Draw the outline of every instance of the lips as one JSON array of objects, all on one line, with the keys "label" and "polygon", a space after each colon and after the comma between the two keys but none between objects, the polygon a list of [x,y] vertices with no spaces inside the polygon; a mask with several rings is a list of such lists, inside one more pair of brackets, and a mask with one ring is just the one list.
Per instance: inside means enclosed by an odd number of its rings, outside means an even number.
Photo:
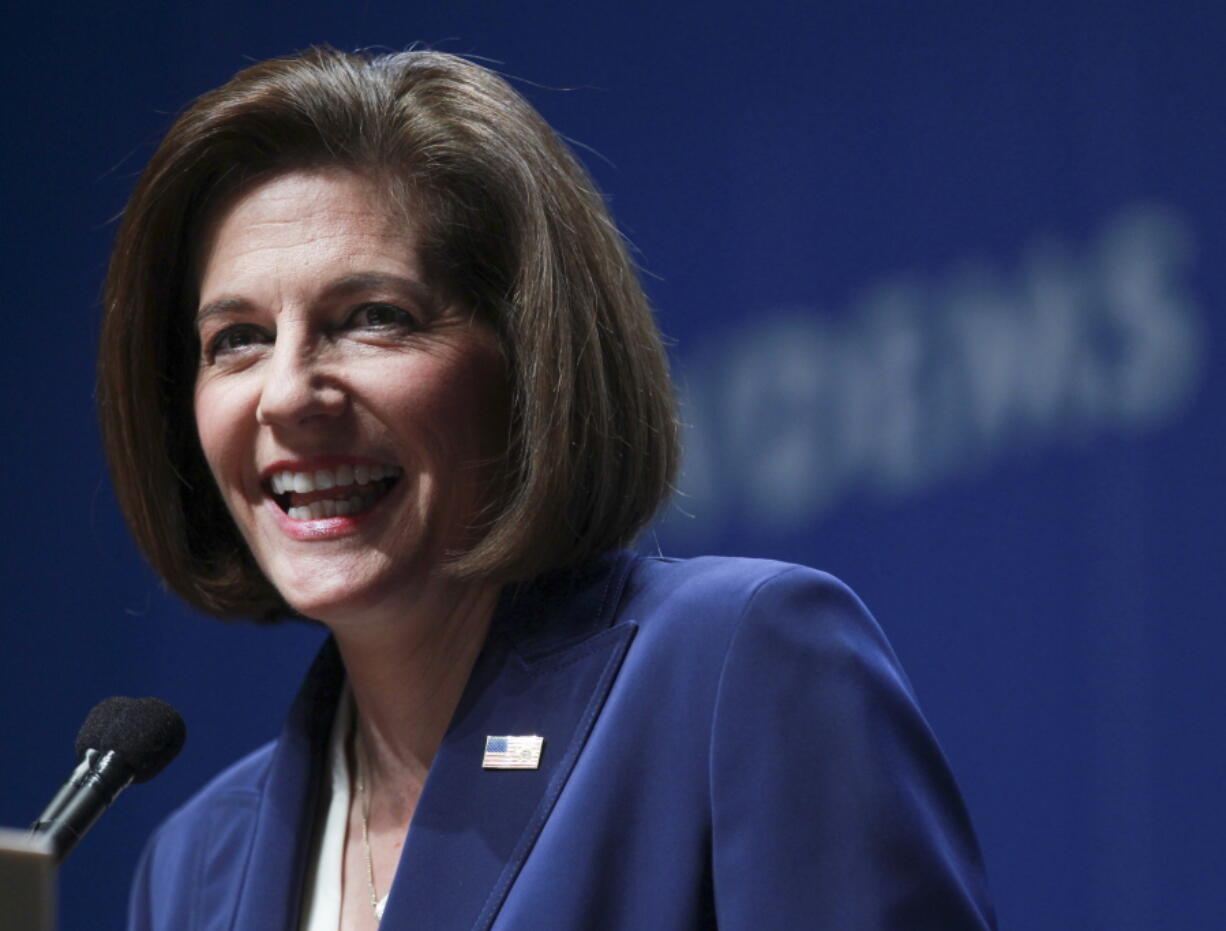
[{"label": "lips", "polygon": [[292,521],[307,521],[357,515],[369,510],[390,491],[403,474],[403,469],[396,465],[353,461],[305,468],[302,464],[277,464],[265,471],[264,490]]}]

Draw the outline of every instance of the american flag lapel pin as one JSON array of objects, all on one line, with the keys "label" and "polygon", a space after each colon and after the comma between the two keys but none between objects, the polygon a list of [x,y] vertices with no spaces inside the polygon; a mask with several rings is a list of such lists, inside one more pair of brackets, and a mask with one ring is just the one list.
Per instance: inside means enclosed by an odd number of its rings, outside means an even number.
[{"label": "american flag lapel pin", "polygon": [[538,769],[543,746],[543,736],[487,736],[482,763],[482,769],[497,770]]}]

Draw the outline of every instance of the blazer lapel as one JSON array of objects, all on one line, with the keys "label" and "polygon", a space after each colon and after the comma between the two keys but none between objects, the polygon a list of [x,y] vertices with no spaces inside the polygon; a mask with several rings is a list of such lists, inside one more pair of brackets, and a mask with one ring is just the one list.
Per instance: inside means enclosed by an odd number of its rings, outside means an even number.
[{"label": "blazer lapel", "polygon": [[[636,629],[632,622],[611,626],[634,556],[621,552],[574,572],[560,573],[539,583],[512,587],[503,594],[488,638],[432,767],[416,810],[381,927],[390,931],[400,928],[488,928],[550,813],[589,734]],[[328,640],[316,659],[278,739],[262,789],[248,859],[232,866],[243,878],[231,927],[237,931],[298,927],[302,892],[320,809],[328,735],[345,674],[334,641]],[[502,771],[482,769],[486,737],[539,735],[545,739],[539,769]]]},{"label": "blazer lapel", "polygon": [[[619,553],[578,573],[566,573],[529,587],[514,587],[503,594],[488,642],[478,660],[448,732],[434,760],[411,825],[382,924],[383,929],[414,928],[452,929],[489,927],[553,807],[590,732],[636,629],[631,623],[610,627],[633,557]],[[544,742],[539,768],[532,770],[486,770],[481,766],[487,736],[543,736]]]},{"label": "blazer lapel", "polygon": [[328,737],[343,680],[343,666],[334,642],[330,638],[317,656],[296,699],[275,748],[262,791],[247,863],[233,864],[235,871],[241,870],[242,883],[232,927],[241,931],[252,929],[297,929],[307,857],[314,846],[313,841]]}]

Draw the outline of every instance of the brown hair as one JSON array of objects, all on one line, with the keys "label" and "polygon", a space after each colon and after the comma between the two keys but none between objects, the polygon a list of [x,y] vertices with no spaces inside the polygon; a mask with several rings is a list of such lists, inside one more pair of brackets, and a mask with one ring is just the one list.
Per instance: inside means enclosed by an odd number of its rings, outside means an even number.
[{"label": "brown hair", "polygon": [[398,205],[410,197],[425,217],[421,257],[427,277],[494,324],[510,368],[512,414],[500,501],[472,547],[449,562],[445,571],[467,578],[518,579],[575,563],[632,540],[668,494],[679,454],[674,405],[661,338],[621,238],[590,178],[538,113],[499,76],[462,58],[426,50],[373,56],[313,47],[299,55],[253,65],[191,105],[175,123],[141,176],[123,214],[107,277],[97,396],[104,440],[118,499],[140,547],[170,587],[192,604],[212,614],[270,619],[291,611],[256,566],[217,491],[197,441],[192,403],[198,349],[191,320],[197,298],[193,256],[207,219],[222,202],[255,181],[288,171],[335,166],[353,170],[384,186]]}]

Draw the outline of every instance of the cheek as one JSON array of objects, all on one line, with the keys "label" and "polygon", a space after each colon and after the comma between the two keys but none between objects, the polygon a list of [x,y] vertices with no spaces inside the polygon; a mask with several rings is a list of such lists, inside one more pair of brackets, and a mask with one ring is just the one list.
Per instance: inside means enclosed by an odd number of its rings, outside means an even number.
[{"label": "cheek", "polygon": [[468,461],[455,464],[468,466],[500,456],[506,446],[506,425],[508,417],[508,392],[500,360],[483,353],[469,353],[451,363],[431,385],[429,402],[421,410],[430,412],[427,416],[417,415],[441,447]]},{"label": "cheek", "polygon": [[448,510],[459,508],[455,520],[469,520],[473,511],[497,496],[496,485],[505,449],[509,404],[500,353],[469,346],[463,351],[457,350],[418,361],[411,372],[401,371],[400,389],[394,403],[385,408],[408,454],[406,464],[434,477],[429,484],[434,505]]},{"label": "cheek", "polygon": [[225,495],[228,491],[225,475],[233,473],[233,466],[242,454],[243,438],[245,434],[243,408],[240,397],[234,392],[212,382],[197,385],[194,395],[194,409],[197,433],[201,448],[215,480]]}]

